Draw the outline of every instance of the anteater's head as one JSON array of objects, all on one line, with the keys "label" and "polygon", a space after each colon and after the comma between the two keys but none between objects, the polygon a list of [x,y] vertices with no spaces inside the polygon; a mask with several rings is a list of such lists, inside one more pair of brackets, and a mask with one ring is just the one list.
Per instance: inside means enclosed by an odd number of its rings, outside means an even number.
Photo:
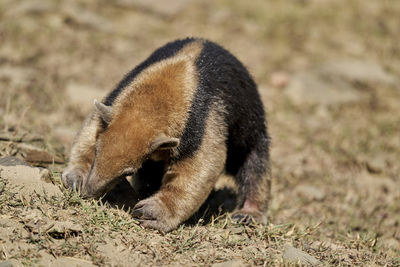
[{"label": "anteater's head", "polygon": [[123,108],[124,112],[114,112],[112,107],[99,102],[95,99],[96,112],[99,117],[107,127],[100,127],[96,138],[95,151],[95,155],[89,175],[82,189],[82,194],[87,197],[99,197],[107,192],[124,177],[135,173],[147,159],[161,159],[172,150],[178,147],[179,143],[179,139],[166,136],[166,134],[159,131],[155,125],[143,118],[143,114],[135,113],[135,107],[129,106]]}]

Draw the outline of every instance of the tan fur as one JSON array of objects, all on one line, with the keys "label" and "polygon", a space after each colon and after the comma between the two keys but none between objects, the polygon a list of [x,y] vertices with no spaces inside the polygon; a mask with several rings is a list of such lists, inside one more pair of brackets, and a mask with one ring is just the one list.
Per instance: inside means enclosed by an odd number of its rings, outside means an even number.
[{"label": "tan fur", "polygon": [[99,123],[99,118],[96,112],[92,112],[85,120],[79,132],[75,137],[72,147],[70,155],[70,159],[67,167],[62,176],[62,179],[65,185],[66,183],[66,176],[69,174],[76,173],[73,175],[81,175],[83,180],[82,183],[86,182],[94,157],[94,148],[96,141],[96,135],[98,131]]},{"label": "tan fur", "polygon": [[202,143],[195,155],[191,157],[178,162],[170,167],[170,171],[165,174],[161,188],[153,197],[144,200],[138,203],[139,206],[144,205],[148,212],[154,215],[157,220],[143,220],[142,223],[146,226],[165,231],[169,231],[188,218],[196,211],[209,195],[224,168],[226,156],[226,135],[224,121],[218,113],[216,107],[212,107],[207,121],[204,138]]},{"label": "tan fur", "polygon": [[221,175],[216,183],[214,188],[217,190],[221,190],[225,188],[228,188],[232,190],[237,193],[238,191],[238,186],[233,177],[225,173]]},{"label": "tan fur", "polygon": [[174,137],[179,138],[186,124],[192,100],[197,87],[197,71],[195,65],[195,61],[202,49],[202,41],[197,41],[185,47],[175,56],[156,63],[143,70],[116,98],[112,107],[112,117],[106,131],[100,134],[97,140],[97,148],[105,153],[100,153],[96,158],[96,163],[92,171],[91,177],[86,185],[86,192],[90,197],[95,193],[99,194],[109,187],[109,182],[115,177],[123,174],[124,169],[129,167],[137,169],[145,159],[151,155],[151,142],[160,136]]},{"label": "tan fur", "polygon": [[[153,94],[157,94],[165,99],[171,99],[170,104],[175,104],[178,106],[174,113],[170,116],[169,121],[175,123],[168,128],[166,133],[179,133],[184,125],[187,118],[187,112],[189,103],[190,103],[197,85],[197,76],[194,64],[203,47],[201,40],[186,45],[175,57],[157,63],[140,73],[127,89],[123,91],[119,97],[117,97],[113,106],[113,114],[117,114],[121,112],[125,105],[129,105],[129,101],[140,101],[140,99],[133,99],[128,96],[132,96],[132,92],[143,86],[156,85],[159,81],[161,86],[167,83],[169,85],[168,90],[164,90],[159,92],[154,87]],[[96,140],[96,135],[99,125],[98,111],[96,110],[89,115],[75,138],[71,151],[68,169],[81,168],[88,172],[93,161],[94,153],[94,147]],[[176,80],[168,79],[168,75],[173,75],[180,71],[186,71],[180,75],[181,79]],[[154,112],[159,112],[159,109],[154,109],[153,104],[146,109],[152,108]],[[149,124],[144,123],[139,126],[145,126],[142,129],[148,128]],[[141,121],[132,121],[133,125]],[[169,80],[175,84],[170,84]],[[173,102],[180,99],[182,101]],[[169,123],[165,120],[165,124]],[[179,128],[177,124],[181,125]]]},{"label": "tan fur", "polygon": [[[200,53],[203,46],[201,41],[196,41],[183,48],[176,56],[154,64],[143,71],[131,83],[116,99],[112,107],[112,117],[108,128],[105,133],[106,137],[100,139],[108,141],[97,145],[104,147],[110,153],[102,153],[98,160],[102,164],[97,164],[98,168],[94,170],[95,174],[92,176],[104,177],[111,180],[111,175],[115,175],[128,165],[138,165],[144,160],[142,156],[146,155],[151,141],[161,134],[179,137],[185,125],[188,116],[188,112],[197,84],[197,75],[194,62]],[[67,176],[80,177],[81,183],[84,187],[94,158],[94,147],[96,143],[96,137],[99,131],[99,117],[101,113],[96,109],[86,120],[76,138],[71,151],[69,164],[62,176],[64,184],[68,185]],[[90,185],[94,191],[107,184],[107,181],[97,180]],[[127,158],[136,159],[136,162],[127,162]]]},{"label": "tan fur", "polygon": [[[263,223],[267,223],[267,211],[271,196],[270,191],[271,193],[271,181],[272,179],[270,169],[268,169],[265,175],[258,186],[256,191],[253,196],[254,202],[254,208],[258,210],[259,214],[258,219],[259,217],[259,222]],[[246,211],[246,204],[249,204],[245,202],[244,205],[243,210]]]},{"label": "tan fur", "polygon": [[[203,47],[202,41],[195,41],[182,48],[179,53],[175,56],[156,63],[142,71],[132,82],[115,100],[113,106],[114,114],[128,114],[127,108],[131,107],[132,110],[141,112],[148,111],[151,118],[158,118],[168,126],[165,134],[169,136],[179,136],[185,125],[190,107],[198,82],[197,72],[195,62]],[[158,117],[164,113],[170,113],[167,122]],[[152,121],[145,121],[146,127],[157,123]],[[142,104],[143,99],[146,103]],[[139,116],[144,114],[136,114]],[[113,123],[117,120],[113,120]]]},{"label": "tan fur", "polygon": [[[183,53],[173,58],[162,61],[143,71],[119,97],[113,107],[113,118],[102,138],[109,141],[101,145],[107,153],[102,153],[99,159],[98,173],[107,178],[129,165],[139,165],[143,159],[142,156],[149,153],[150,142],[160,135],[175,137],[180,137],[186,123],[191,103],[197,84],[197,79],[193,53],[189,55]],[[127,159],[137,159],[137,162],[123,162]],[[191,53],[195,48],[190,48]]]}]

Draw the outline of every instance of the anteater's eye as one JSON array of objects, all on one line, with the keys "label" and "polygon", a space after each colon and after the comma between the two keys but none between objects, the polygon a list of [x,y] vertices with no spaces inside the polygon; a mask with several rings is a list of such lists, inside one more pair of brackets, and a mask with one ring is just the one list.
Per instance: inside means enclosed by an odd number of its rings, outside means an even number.
[{"label": "anteater's eye", "polygon": [[101,119],[101,123],[100,124],[102,125],[100,125],[103,130],[103,132],[106,128],[107,130],[108,124],[102,117]]}]

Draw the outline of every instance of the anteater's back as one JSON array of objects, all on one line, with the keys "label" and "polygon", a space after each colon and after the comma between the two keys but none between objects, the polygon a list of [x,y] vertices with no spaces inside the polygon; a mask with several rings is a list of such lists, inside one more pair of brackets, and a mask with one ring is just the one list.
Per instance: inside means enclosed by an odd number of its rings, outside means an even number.
[{"label": "anteater's back", "polygon": [[244,159],[241,155],[245,155],[251,149],[256,147],[258,142],[263,139],[265,143],[262,149],[265,150],[265,157],[268,158],[268,137],[266,131],[265,119],[263,106],[258,93],[256,85],[247,70],[240,61],[229,52],[220,46],[210,41],[196,38],[188,38],[169,43],[158,49],[147,59],[131,71],[125,77],[107,97],[105,101],[105,105],[112,105],[116,97],[134,80],[137,75],[150,66],[168,58],[174,57],[186,46],[194,42],[202,43],[202,49],[195,62],[198,72],[198,84],[184,132],[182,134],[181,144],[179,148],[181,158],[191,156],[199,147],[203,138],[204,130],[210,106],[216,103],[224,105],[225,121],[228,127],[228,156],[226,168],[228,172],[234,174],[238,171],[238,167]]},{"label": "anteater's back", "polygon": [[[203,127],[206,113],[212,102],[218,101],[225,105],[225,120],[228,127],[228,155],[226,168],[229,173],[236,174],[244,160],[246,155],[253,149],[260,149],[259,153],[265,153],[264,157],[268,160],[268,138],[266,130],[265,118],[263,106],[258,93],[256,85],[247,70],[240,61],[229,52],[220,46],[210,41],[205,41],[203,50],[196,62],[200,76],[199,84],[197,90],[197,96],[195,97],[192,110],[194,111],[191,116],[197,125],[191,128],[198,129]],[[188,136],[196,133],[192,131]],[[257,147],[262,143],[262,147]],[[200,136],[197,140],[201,140]]]}]

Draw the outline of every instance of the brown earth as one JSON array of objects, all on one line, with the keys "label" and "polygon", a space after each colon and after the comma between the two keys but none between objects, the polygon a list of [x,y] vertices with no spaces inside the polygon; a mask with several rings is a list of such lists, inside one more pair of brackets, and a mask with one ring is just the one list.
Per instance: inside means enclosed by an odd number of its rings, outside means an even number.
[{"label": "brown earth", "polygon": [[[13,163],[0,163],[0,260],[12,265],[77,266],[103,265],[116,266],[166,265],[187,266],[203,265],[226,266],[308,264],[376,266],[400,266],[400,98],[399,1],[347,0],[216,1],[182,0],[163,1],[119,0],[113,1],[1,0],[0,8],[0,157],[13,156],[28,161],[34,167]],[[242,226],[231,221],[228,213],[210,216],[200,213],[189,222],[168,234],[141,228],[128,214],[115,197],[110,196],[109,202],[88,201],[60,188],[60,175],[74,135],[86,114],[91,110],[93,98],[101,99],[127,72],[165,42],[187,36],[201,36],[220,43],[234,54],[249,68],[258,84],[268,115],[269,129],[273,139],[272,154],[273,192],[268,225]]]}]

